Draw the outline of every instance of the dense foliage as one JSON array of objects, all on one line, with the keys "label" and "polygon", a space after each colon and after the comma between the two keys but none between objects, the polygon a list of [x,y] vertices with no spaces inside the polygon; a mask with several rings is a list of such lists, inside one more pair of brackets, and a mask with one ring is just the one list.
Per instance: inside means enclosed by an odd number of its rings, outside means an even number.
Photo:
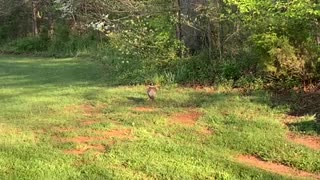
[{"label": "dense foliage", "polygon": [[71,56],[86,55],[98,60],[105,65],[107,72],[116,74],[120,83],[151,83],[162,84],[169,83],[226,84],[243,87],[258,88],[264,85],[279,86],[289,88],[317,82],[320,78],[320,2],[316,0],[293,0],[289,1],[277,0],[273,1],[265,0],[209,0],[205,1],[195,0],[151,0],[145,1],[123,0],[28,0],[23,2],[16,0],[0,0],[0,51],[7,53],[23,53],[54,56]]}]

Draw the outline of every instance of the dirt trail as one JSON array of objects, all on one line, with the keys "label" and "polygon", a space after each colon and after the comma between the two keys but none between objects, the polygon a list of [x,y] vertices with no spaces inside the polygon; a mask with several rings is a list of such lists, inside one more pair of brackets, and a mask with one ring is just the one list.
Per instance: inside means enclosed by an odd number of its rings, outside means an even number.
[{"label": "dirt trail", "polygon": [[[304,135],[293,132],[289,132],[287,135],[287,140],[293,143],[299,144],[315,150],[319,150],[320,152],[320,137],[318,136]],[[299,121],[300,117],[296,116],[288,115],[283,119],[282,123],[283,122],[285,126],[289,126],[290,124],[295,123]]]},{"label": "dirt trail", "polygon": [[320,152],[320,137],[311,136],[307,135],[298,135],[293,133],[289,133],[287,137],[289,141],[290,141],[294,143],[303,145],[307,147],[315,150],[319,150]]},{"label": "dirt trail", "polygon": [[197,120],[201,117],[202,114],[201,113],[194,110],[191,110],[187,112],[177,113],[172,115],[170,119],[171,122],[175,124],[182,124],[188,126],[193,126],[195,125]]},{"label": "dirt trail", "polygon": [[247,165],[256,167],[270,172],[275,173],[286,176],[298,177],[305,178],[320,179],[320,174],[315,174],[308,172],[295,169],[281,164],[264,161],[263,160],[253,156],[246,155],[242,155],[238,157],[237,156],[237,161]]}]

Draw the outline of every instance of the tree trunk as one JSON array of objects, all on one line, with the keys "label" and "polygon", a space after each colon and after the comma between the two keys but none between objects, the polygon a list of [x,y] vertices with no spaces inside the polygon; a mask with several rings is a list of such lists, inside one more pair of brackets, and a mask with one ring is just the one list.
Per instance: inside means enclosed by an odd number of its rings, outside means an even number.
[{"label": "tree trunk", "polygon": [[[224,55],[223,51],[224,47],[223,37],[224,31],[222,23],[219,17],[216,17],[219,19],[217,23],[217,39],[218,37],[217,41],[219,52],[219,60],[222,60]],[[219,16],[222,12],[222,2],[220,0],[216,0],[216,4],[218,15]]]},{"label": "tree trunk", "polygon": [[51,1],[49,2],[48,15],[48,37],[51,38],[52,38],[52,37],[54,33],[54,16],[53,11],[50,7],[54,6],[53,5]]},{"label": "tree trunk", "polygon": [[318,18],[316,22],[316,35],[317,37],[316,36],[317,41],[317,45],[320,45],[320,18]]},{"label": "tree trunk", "polygon": [[[189,49],[191,54],[192,54],[200,50],[201,50],[203,44],[202,39],[207,35],[202,34],[199,30],[184,24],[181,24],[181,38],[187,48]],[[181,14],[185,15],[192,19],[193,19],[199,15],[199,13],[195,11],[195,7],[196,8],[200,5],[204,5],[207,0],[180,0],[181,6],[180,5]]]},{"label": "tree trunk", "polygon": [[208,51],[209,59],[213,60],[212,55],[213,55],[212,51],[214,46],[213,45],[212,34],[211,21],[209,21],[207,25],[207,31],[208,47]]},{"label": "tree trunk", "polygon": [[[178,10],[177,11],[177,17],[178,21],[176,27],[176,36],[179,41],[182,41],[182,33],[181,18],[181,0],[176,0],[176,5],[175,5]],[[182,57],[182,49],[181,45],[179,45],[178,54],[179,57]]]},{"label": "tree trunk", "polygon": [[38,2],[34,0],[32,2],[32,14],[33,30],[33,34],[34,36],[38,36],[39,32],[38,25],[37,17],[38,9]]}]

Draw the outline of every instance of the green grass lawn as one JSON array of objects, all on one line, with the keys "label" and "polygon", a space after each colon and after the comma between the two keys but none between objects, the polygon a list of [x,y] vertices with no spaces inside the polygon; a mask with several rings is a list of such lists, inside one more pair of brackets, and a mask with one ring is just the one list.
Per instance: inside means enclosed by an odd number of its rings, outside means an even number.
[{"label": "green grass lawn", "polygon": [[[61,59],[26,57],[6,56],[1,55],[0,63],[0,179],[193,179],[290,179],[295,178],[267,171],[249,165],[238,160],[239,155],[250,155],[272,162],[316,174],[320,174],[320,151],[290,141],[286,138],[290,128],[286,127],[282,121],[286,117],[287,106],[272,107],[268,92],[254,92],[249,95],[243,95],[236,91],[215,91],[195,90],[190,88],[162,87],[155,102],[147,101],[146,86],[113,86],[112,77],[97,63],[80,59]],[[305,121],[311,121],[307,117]]]}]

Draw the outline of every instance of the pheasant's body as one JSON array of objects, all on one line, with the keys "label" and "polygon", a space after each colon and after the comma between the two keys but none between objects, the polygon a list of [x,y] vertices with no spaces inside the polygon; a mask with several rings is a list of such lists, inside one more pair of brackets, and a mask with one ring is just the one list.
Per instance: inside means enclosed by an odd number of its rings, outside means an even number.
[{"label": "pheasant's body", "polygon": [[152,86],[150,86],[147,91],[148,97],[152,100],[154,100],[156,97],[157,91],[156,87]]}]

